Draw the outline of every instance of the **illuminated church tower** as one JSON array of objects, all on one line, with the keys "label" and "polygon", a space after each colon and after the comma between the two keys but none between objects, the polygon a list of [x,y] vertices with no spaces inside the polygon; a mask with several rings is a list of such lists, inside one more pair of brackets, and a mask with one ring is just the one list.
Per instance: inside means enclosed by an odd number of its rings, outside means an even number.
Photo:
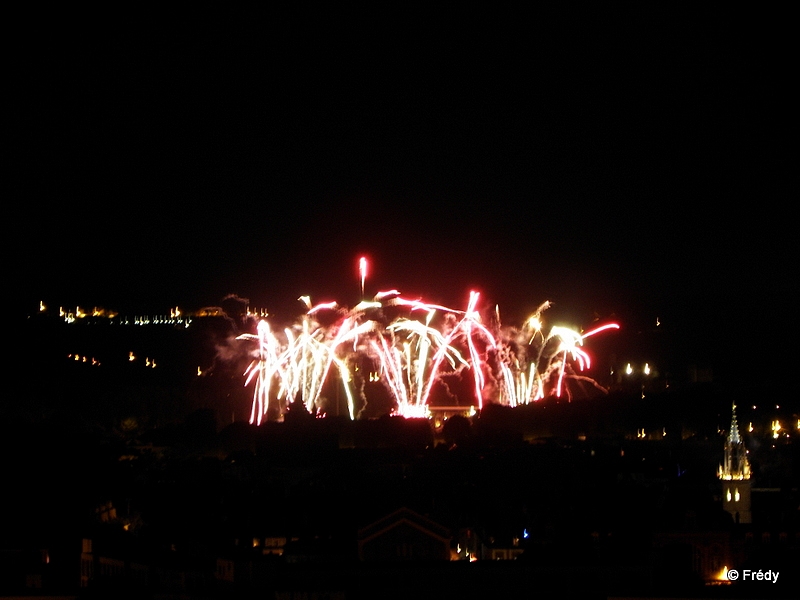
[{"label": "illuminated church tower", "polygon": [[718,476],[722,480],[723,508],[732,515],[736,523],[752,523],[750,468],[746,448],[739,432],[735,409],[735,403],[732,407],[732,420],[730,430],[725,445],[724,464],[720,466]]}]

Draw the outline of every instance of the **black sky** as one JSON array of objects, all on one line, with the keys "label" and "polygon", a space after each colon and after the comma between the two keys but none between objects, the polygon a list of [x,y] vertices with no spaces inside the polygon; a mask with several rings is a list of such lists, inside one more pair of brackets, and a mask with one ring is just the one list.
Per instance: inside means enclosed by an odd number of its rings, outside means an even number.
[{"label": "black sky", "polygon": [[741,330],[735,319],[789,327],[793,252],[788,170],[794,139],[794,50],[788,15],[763,9],[745,14],[726,6],[597,8],[566,11],[411,11],[401,4],[371,10],[298,14],[192,4],[166,14],[135,8],[127,12],[31,14],[17,22],[11,68],[13,105],[11,203],[22,219],[24,240],[12,244],[12,256],[21,258],[28,300],[103,306],[132,311],[215,304],[232,292],[289,319],[299,312],[298,294],[350,304],[358,300],[357,257],[367,254],[373,269],[367,291],[390,288],[460,306],[474,287],[514,320],[548,298],[577,321],[613,315],[638,327],[659,317],[696,336],[696,343],[729,348]]}]

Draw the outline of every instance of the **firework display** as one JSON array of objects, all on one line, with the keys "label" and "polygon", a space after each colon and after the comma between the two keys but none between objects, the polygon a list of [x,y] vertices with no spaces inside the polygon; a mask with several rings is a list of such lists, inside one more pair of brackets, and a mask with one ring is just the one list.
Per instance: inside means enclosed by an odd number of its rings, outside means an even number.
[{"label": "firework display", "polygon": [[[452,399],[447,381],[470,380],[469,397],[455,398],[457,404],[482,408],[486,402],[516,406],[540,400],[548,395],[569,395],[568,380],[584,381],[602,389],[594,380],[580,373],[589,369],[592,360],[583,347],[586,338],[620,326],[612,322],[582,333],[559,325],[546,330],[541,314],[551,306],[548,301],[539,306],[520,329],[501,327],[498,307],[486,325],[478,310],[479,293],[472,291],[465,311],[403,298],[397,290],[379,292],[371,301],[363,300],[350,310],[332,302],[314,305],[306,295],[300,298],[308,310],[294,325],[276,336],[267,320],[259,320],[255,334],[244,334],[238,337],[258,344],[252,361],[245,373],[245,383],[255,385],[250,422],[259,424],[273,413],[279,418],[291,403],[299,402],[310,414],[325,415],[328,409],[323,390],[334,385],[345,396],[349,418],[357,418],[357,404],[366,405],[364,383],[381,381],[395,403],[393,414],[409,417],[426,417],[437,389]],[[367,269],[366,259],[358,261],[362,296]]]}]

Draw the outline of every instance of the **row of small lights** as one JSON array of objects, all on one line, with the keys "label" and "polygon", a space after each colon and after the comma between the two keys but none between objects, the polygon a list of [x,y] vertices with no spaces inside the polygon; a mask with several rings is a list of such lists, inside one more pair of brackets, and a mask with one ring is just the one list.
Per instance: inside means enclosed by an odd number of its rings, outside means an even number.
[{"label": "row of small lights", "polygon": [[[645,363],[641,370],[642,373],[647,376],[651,375],[654,367],[649,364],[650,363]],[[637,370],[628,362],[624,370],[626,375],[632,375]],[[612,366],[610,373],[612,375],[616,372]]]},{"label": "row of small lights", "polygon": [[[778,419],[771,420],[770,429],[773,439],[778,439],[782,433],[786,438],[790,437],[789,431],[784,428]],[[648,436],[644,428],[637,428],[637,432],[636,435],[637,439],[646,439]],[[752,422],[748,422],[748,432],[753,433],[755,429]],[[796,429],[800,432],[800,418],[798,418],[796,424]],[[662,427],[662,437],[666,437],[666,429]],[[724,430],[718,429],[718,433],[722,434]],[[776,409],[780,407],[776,405]]]},{"label": "row of small lights", "polygon": [[[187,329],[191,322],[190,318],[185,319],[181,318],[176,319],[174,318],[168,318],[165,316],[156,316],[152,321],[149,316],[142,317],[134,317],[133,325],[165,324],[183,324]],[[121,324],[127,325],[131,323],[126,318],[125,322],[121,321]]]},{"label": "row of small lights", "polygon": [[[68,354],[68,358],[78,362],[86,363],[95,366],[101,365],[101,362],[92,357],[91,358],[87,355],[72,354]],[[155,360],[147,357],[145,359],[145,367],[154,368],[158,365]],[[132,362],[138,359],[133,352],[129,352],[128,358],[128,362]]]},{"label": "row of small lights", "polygon": [[[647,362],[642,369],[642,373],[645,375],[650,375],[652,371],[652,367]],[[628,363],[625,369],[626,375],[631,375],[634,373],[634,369],[632,365]]]},{"label": "row of small lights", "polygon": [[[133,325],[165,324],[181,324],[188,327],[192,321],[190,317],[183,317],[180,310],[177,306],[173,309],[170,309],[170,316],[163,315],[157,316],[152,319],[148,316],[134,316]],[[87,312],[76,306],[74,313],[70,311],[65,311],[63,307],[59,307],[59,315],[66,323],[73,323],[78,319],[82,319],[90,315]],[[117,316],[116,313],[111,313],[107,316],[104,311],[95,308],[92,312],[91,317],[105,317],[111,319]],[[125,325],[132,324],[128,318],[124,318],[124,320],[120,319],[119,323]],[[46,312],[46,306],[40,300],[39,311]]]}]

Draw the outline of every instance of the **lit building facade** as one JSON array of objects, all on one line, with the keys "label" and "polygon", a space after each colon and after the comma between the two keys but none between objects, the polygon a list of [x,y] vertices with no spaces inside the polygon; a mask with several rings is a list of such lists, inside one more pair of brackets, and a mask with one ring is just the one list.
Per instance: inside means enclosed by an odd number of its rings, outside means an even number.
[{"label": "lit building facade", "polygon": [[725,444],[724,461],[720,466],[718,475],[722,482],[722,493],[723,509],[732,515],[736,523],[752,523],[750,466],[745,445],[739,431],[736,414],[736,404],[732,408],[732,421],[728,436]]}]

